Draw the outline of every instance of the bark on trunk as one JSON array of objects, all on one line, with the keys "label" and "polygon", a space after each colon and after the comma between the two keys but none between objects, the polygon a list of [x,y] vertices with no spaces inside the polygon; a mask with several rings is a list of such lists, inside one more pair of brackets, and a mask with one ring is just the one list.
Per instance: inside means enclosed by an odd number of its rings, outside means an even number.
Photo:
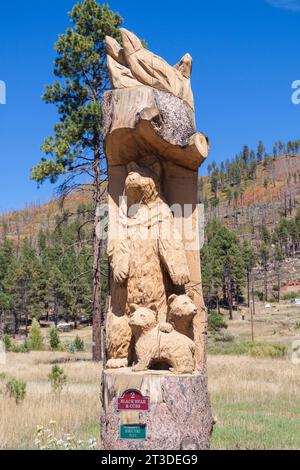
[{"label": "bark on trunk", "polygon": [[94,181],[94,212],[95,210],[94,221],[93,248],[93,361],[100,362],[102,358],[101,335],[101,322],[102,318],[101,311],[101,272],[100,268],[101,254],[101,241],[97,235],[97,227],[101,222],[99,210],[99,206],[101,201],[100,174],[100,165],[101,157],[99,141],[95,136],[94,143],[94,161],[93,165]]}]

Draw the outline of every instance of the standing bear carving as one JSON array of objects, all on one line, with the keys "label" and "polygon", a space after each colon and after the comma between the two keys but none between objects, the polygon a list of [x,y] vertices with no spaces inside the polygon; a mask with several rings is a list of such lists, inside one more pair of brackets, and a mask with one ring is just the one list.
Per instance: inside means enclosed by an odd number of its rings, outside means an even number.
[{"label": "standing bear carving", "polygon": [[162,196],[160,184],[161,168],[160,164],[156,163],[150,167],[140,166],[132,162],[128,167],[128,174],[125,184],[125,195],[127,199],[126,212],[123,217],[122,237],[110,239],[108,245],[108,254],[114,282],[121,288],[126,290],[126,302],[124,306],[124,312],[115,312],[113,304],[108,312],[107,327],[107,336],[108,368],[127,367],[128,363],[132,333],[128,323],[130,315],[130,305],[134,304],[146,307],[154,304],[157,310],[159,323],[166,323],[168,307],[166,288],[166,282],[178,286],[184,286],[189,282],[190,276],[184,247],[180,235],[176,230],[174,218],[170,208]]}]

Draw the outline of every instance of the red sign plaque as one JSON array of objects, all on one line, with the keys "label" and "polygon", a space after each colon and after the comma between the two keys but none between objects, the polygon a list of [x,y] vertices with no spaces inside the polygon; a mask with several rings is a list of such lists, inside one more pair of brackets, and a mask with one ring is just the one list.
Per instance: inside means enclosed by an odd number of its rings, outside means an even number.
[{"label": "red sign plaque", "polygon": [[150,403],[150,398],[142,395],[140,391],[132,389],[125,391],[122,397],[118,398],[117,409],[119,411],[149,411]]}]

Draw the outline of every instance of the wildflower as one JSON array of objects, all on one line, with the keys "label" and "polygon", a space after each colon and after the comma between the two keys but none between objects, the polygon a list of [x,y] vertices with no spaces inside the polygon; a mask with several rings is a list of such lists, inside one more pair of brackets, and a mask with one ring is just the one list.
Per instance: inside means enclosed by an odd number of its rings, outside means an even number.
[{"label": "wildflower", "polygon": [[97,445],[97,441],[94,439],[90,439],[88,442],[89,448],[92,449],[96,447]]}]

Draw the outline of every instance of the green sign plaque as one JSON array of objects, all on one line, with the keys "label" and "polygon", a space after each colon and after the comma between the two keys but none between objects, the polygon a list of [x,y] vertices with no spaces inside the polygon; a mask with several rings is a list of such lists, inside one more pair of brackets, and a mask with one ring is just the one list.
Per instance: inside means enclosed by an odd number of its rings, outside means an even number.
[{"label": "green sign plaque", "polygon": [[147,430],[146,425],[120,425],[120,439],[125,440],[146,440],[147,438]]}]

